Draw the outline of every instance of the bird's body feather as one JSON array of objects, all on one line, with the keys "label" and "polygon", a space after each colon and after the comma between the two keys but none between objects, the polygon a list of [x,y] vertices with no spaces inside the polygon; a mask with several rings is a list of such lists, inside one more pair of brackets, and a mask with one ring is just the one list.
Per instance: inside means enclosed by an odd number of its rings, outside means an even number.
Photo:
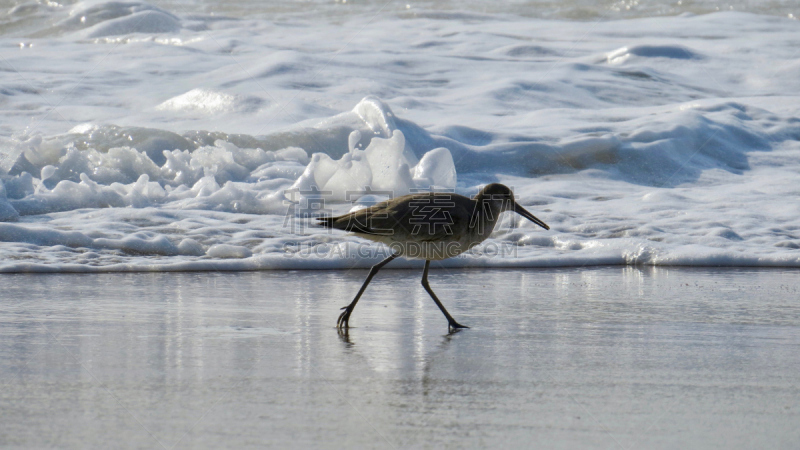
[{"label": "bird's body feather", "polygon": [[476,201],[467,197],[451,193],[423,193],[403,196],[380,203],[370,207],[336,217],[318,219],[322,226],[351,232],[363,238],[388,245],[400,256],[430,260],[439,260],[456,256],[482,242],[491,232],[493,228],[477,226],[476,216],[481,213]]}]

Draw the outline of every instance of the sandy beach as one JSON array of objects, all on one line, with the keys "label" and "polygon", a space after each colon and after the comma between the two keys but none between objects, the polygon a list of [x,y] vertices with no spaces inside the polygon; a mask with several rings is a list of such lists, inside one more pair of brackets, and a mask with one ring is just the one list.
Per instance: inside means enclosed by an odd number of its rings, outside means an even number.
[{"label": "sandy beach", "polygon": [[608,267],[536,270],[432,270],[431,284],[455,318],[471,328],[448,336],[446,322],[420,285],[418,270],[384,270],[373,282],[353,315],[349,337],[338,336],[334,325],[339,311],[356,291],[367,271],[272,271],[241,273],[180,273],[63,275],[23,274],[0,276],[4,306],[0,315],[0,445],[4,448],[478,448],[796,448],[800,442],[800,312],[797,273],[791,270],[702,269]]}]

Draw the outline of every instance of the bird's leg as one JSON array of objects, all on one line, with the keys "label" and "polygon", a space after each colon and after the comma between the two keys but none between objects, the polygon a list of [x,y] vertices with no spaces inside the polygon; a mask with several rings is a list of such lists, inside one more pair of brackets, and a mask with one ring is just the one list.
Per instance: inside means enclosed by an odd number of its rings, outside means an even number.
[{"label": "bird's leg", "polygon": [[385,265],[397,257],[397,254],[392,254],[387,258],[372,267],[365,281],[352,302],[348,305],[342,308],[344,312],[340,314],[337,323],[337,328],[341,329],[344,328],[349,328],[349,318],[352,312],[367,286],[378,271]]},{"label": "bird's leg", "polygon": [[448,312],[429,286],[427,278],[430,262],[430,260],[426,260],[422,280],[422,285],[448,320],[449,331],[454,331],[461,328],[469,328],[469,327],[458,324]]}]

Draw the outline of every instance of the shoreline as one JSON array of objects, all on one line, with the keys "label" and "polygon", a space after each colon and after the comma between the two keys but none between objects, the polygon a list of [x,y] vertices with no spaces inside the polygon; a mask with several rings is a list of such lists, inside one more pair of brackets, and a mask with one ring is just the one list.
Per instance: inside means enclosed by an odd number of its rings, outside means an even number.
[{"label": "shoreline", "polygon": [[[129,263],[102,267],[74,264],[56,267],[26,263],[10,268],[0,266],[0,274],[83,274],[152,273],[257,272],[306,271],[331,271],[368,270],[381,259],[359,261],[351,266],[344,266],[338,260],[325,264],[323,259],[314,264],[277,264],[269,266],[259,266],[257,262],[250,262],[223,260],[186,262],[182,263],[132,267]],[[439,261],[431,261],[431,269],[480,270],[566,269],[582,268],[601,269],[605,268],[666,269],[704,269],[795,270],[800,269],[800,261],[794,264],[763,262],[759,264],[637,264],[601,262],[585,263],[576,262],[529,264],[495,264],[491,265],[447,263],[443,264]],[[398,258],[383,270],[420,270],[424,264],[424,260],[405,260]]]}]

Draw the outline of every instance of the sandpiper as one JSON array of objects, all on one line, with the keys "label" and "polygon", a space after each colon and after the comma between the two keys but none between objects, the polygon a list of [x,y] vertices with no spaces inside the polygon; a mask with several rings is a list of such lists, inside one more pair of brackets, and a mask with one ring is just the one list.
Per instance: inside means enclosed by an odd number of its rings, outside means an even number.
[{"label": "sandpiper", "polygon": [[392,252],[390,256],[372,267],[365,281],[351,303],[345,306],[337,322],[337,328],[341,330],[349,328],[349,317],[371,280],[381,268],[397,257],[426,259],[422,279],[422,285],[448,320],[449,331],[467,327],[456,322],[448,312],[429,286],[427,278],[431,260],[441,260],[458,255],[482,242],[490,235],[502,212],[512,210],[547,230],[549,226],[516,203],[513,192],[505,185],[494,183],[486,186],[472,199],[458,194],[435,192],[406,195],[382,202],[370,207],[336,217],[317,218],[322,226],[351,232],[358,236],[388,245]]}]

